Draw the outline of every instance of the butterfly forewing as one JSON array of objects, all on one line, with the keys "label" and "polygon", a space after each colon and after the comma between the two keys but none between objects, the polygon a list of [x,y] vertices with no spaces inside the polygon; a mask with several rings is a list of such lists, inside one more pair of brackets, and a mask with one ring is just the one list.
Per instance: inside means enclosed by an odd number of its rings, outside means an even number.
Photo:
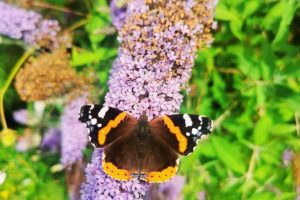
[{"label": "butterfly forewing", "polygon": [[137,120],[132,117],[127,113],[111,107],[103,106],[95,104],[96,105],[88,105],[82,106],[79,115],[79,120],[85,124],[89,130],[89,134],[92,144],[99,148],[109,144],[118,139],[122,134],[127,132],[125,130],[136,125]]},{"label": "butterfly forewing", "polygon": [[187,155],[192,152],[196,146],[199,139],[203,136],[211,133],[212,127],[212,121],[208,118],[203,116],[195,115],[181,114],[176,115],[167,115],[154,119],[150,121],[150,125],[153,129],[156,134],[178,153],[182,155]]}]

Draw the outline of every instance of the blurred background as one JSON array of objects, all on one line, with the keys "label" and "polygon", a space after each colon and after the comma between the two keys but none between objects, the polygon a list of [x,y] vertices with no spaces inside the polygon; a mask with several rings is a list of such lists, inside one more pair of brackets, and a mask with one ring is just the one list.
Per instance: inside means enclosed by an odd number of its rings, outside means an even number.
[{"label": "blurred background", "polygon": [[[212,32],[214,40],[211,46],[198,51],[189,85],[190,89],[184,92],[184,101],[181,106],[181,113],[201,113],[215,120],[214,133],[207,139],[199,144],[196,150],[191,156],[182,158],[177,181],[165,188],[162,196],[151,199],[245,199],[258,200],[281,199],[300,199],[300,32],[300,3],[296,0],[219,0],[215,10],[215,26]],[[72,159],[61,141],[63,132],[74,128],[69,120],[78,118],[72,108],[74,96],[83,95],[83,91],[92,91],[88,98],[98,103],[103,102],[110,70],[118,52],[118,33],[112,22],[109,1],[99,0],[9,0],[0,2],[0,101],[3,102],[7,127],[2,125],[0,151],[0,199],[70,199],[70,191],[79,191],[80,184],[84,178],[78,174],[77,168],[82,168],[91,160],[92,146],[83,144],[74,137],[75,151],[82,151],[83,160],[67,172],[65,167]],[[7,29],[3,28],[3,21],[13,21],[19,19],[23,19],[23,30],[18,30],[14,27]],[[40,22],[39,31],[45,32],[46,38],[40,38],[30,23],[32,20]],[[24,48],[32,44],[41,46],[38,54]],[[121,11],[126,5],[126,1],[119,1],[115,4]],[[15,7],[34,12],[27,14],[14,10]],[[64,34],[56,35],[62,29]]]}]

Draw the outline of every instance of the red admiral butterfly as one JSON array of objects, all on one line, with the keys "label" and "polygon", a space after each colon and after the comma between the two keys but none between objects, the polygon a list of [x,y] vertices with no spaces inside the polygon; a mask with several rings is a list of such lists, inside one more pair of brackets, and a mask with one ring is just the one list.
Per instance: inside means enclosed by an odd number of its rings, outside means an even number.
[{"label": "red admiral butterfly", "polygon": [[171,178],[176,174],[179,162],[179,155],[187,155],[193,151],[196,146],[198,141],[202,136],[210,133],[212,128],[212,121],[206,117],[195,115],[182,114],[172,115],[166,115],[155,118],[150,121],[147,120],[147,117],[144,112],[138,120],[126,112],[110,107],[98,105],[86,105],[81,108],[79,115],[79,120],[85,123],[90,132],[90,138],[91,142],[95,147],[100,148],[104,147],[102,162],[103,169],[105,173],[115,179],[122,180],[141,179],[150,182],[162,182]]}]

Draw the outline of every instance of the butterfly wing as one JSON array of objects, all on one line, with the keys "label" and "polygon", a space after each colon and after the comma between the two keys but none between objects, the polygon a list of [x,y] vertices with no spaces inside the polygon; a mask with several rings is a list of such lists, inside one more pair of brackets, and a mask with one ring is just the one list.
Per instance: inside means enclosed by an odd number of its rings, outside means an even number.
[{"label": "butterfly wing", "polygon": [[131,173],[138,171],[139,165],[138,155],[137,148],[137,142],[136,138],[133,133],[135,127],[127,127],[126,132],[116,140],[109,145],[105,146],[102,158],[102,163],[103,171],[108,175],[113,178],[118,180],[127,181],[133,178]]},{"label": "butterfly wing", "polygon": [[178,154],[167,144],[152,131],[155,131],[151,129],[151,134],[147,143],[146,147],[145,154],[142,161],[142,169],[146,176],[145,175],[145,180],[149,182],[163,182],[168,180],[175,176],[177,172],[179,161]]},{"label": "butterfly wing", "polygon": [[134,127],[137,122],[137,120],[124,111],[121,111],[115,108],[100,105],[94,104],[96,105],[86,105],[82,106],[79,115],[79,120],[85,124],[89,130],[89,134],[91,142],[95,147],[100,148],[105,146],[111,143],[119,138],[125,131],[128,127]]},{"label": "butterfly wing", "polygon": [[159,138],[154,135],[148,135],[147,139],[145,139],[142,147],[140,141],[136,136],[136,130],[132,130],[130,134],[125,135],[121,137],[110,145],[104,148],[104,154],[102,164],[104,172],[113,178],[116,179],[125,181],[133,179],[142,179],[148,182],[162,182],[168,180],[173,177],[176,173],[178,168],[178,154],[175,152]]},{"label": "butterfly wing", "polygon": [[150,125],[158,137],[159,137],[164,141],[178,153],[182,155],[187,155],[192,152],[193,152],[195,147],[196,147],[197,143],[202,136],[211,133],[212,127],[212,121],[208,118],[203,116],[195,115],[181,114],[176,115],[166,115],[161,117],[155,118],[150,121]]}]

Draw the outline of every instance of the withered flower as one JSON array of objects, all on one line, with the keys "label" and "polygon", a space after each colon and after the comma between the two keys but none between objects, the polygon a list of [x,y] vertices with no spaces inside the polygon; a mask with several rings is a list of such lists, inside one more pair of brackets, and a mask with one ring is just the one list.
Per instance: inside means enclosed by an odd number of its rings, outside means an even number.
[{"label": "withered flower", "polygon": [[50,53],[42,53],[37,57],[33,57],[29,59],[23,68],[17,73],[16,79],[15,86],[22,100],[27,101],[45,100],[52,97],[56,97],[70,92],[75,89],[83,88],[91,83],[87,78],[77,74],[75,70],[71,68],[70,63],[69,55],[65,49],[58,49]]}]

